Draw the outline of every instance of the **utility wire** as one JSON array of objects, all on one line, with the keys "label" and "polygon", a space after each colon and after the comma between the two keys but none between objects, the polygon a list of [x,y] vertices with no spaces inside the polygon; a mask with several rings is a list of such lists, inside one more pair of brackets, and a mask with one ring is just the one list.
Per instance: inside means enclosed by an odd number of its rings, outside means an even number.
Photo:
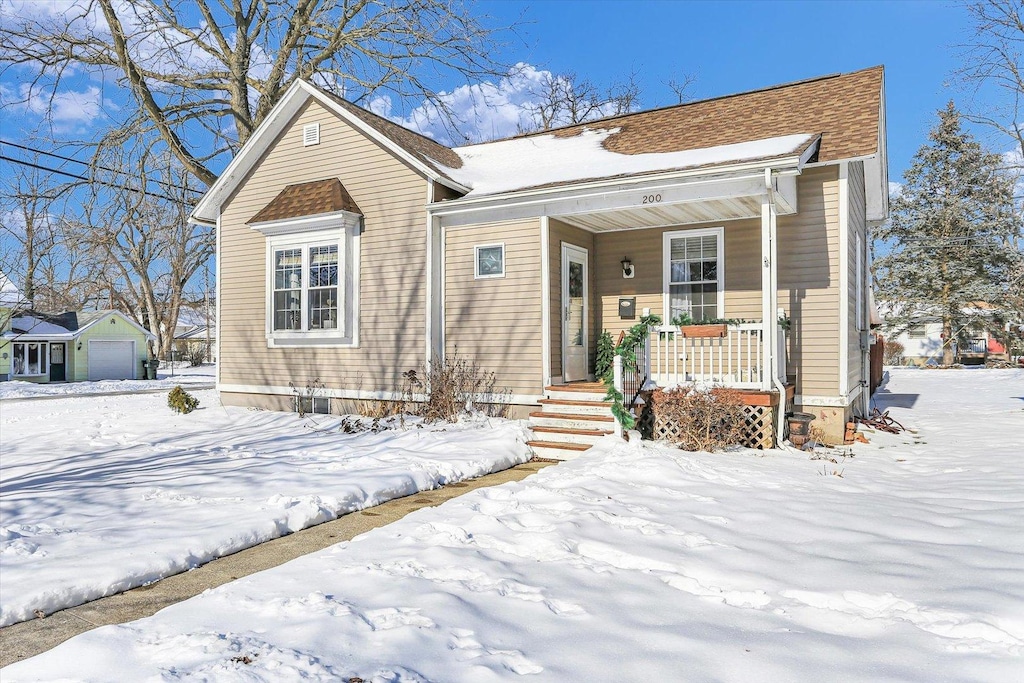
[{"label": "utility wire", "polygon": [[[0,145],[6,145],[23,150],[79,164],[122,175],[128,176],[129,174],[124,171],[100,165],[96,165],[70,157],[61,155],[1,139],[0,140]],[[151,180],[147,179],[147,182],[152,182],[158,185],[175,189],[181,189],[198,194],[202,194],[202,191],[182,186],[181,187],[158,180]]]},{"label": "utility wire", "polygon": [[182,201],[162,194],[150,192],[146,190],[120,185],[111,182],[95,179],[61,170],[48,167],[0,154],[0,160],[4,160],[9,162],[22,165],[84,181],[131,192],[140,193],[144,195],[162,199],[173,202],[179,202]]}]

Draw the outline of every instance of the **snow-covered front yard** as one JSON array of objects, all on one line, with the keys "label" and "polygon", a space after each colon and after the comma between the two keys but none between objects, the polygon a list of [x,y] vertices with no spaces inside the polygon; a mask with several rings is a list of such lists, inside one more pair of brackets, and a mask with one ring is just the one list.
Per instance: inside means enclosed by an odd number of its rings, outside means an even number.
[{"label": "snow-covered front yard", "polygon": [[[655,445],[606,441],[577,460],[551,467],[520,483],[482,489],[334,547],[218,588],[140,621],[91,631],[47,653],[2,670],[2,680],[243,680],[488,681],[518,679],[561,681],[1015,681],[1024,669],[1024,371],[896,371],[880,397],[913,433],[875,435],[835,463],[795,452],[692,454]],[[118,481],[98,481],[92,497],[118,490]],[[50,464],[35,475],[39,486],[53,486]],[[90,482],[80,458],[80,486]]]},{"label": "snow-covered front yard", "polygon": [[59,383],[35,383],[17,380],[0,382],[0,401],[45,396],[56,396],[132,392],[159,389],[169,390],[179,384],[187,387],[191,384],[213,384],[216,380],[216,365],[206,365],[194,367],[182,365],[173,369],[165,364],[158,371],[156,380],[111,380]]},{"label": "snow-covered front yard", "polygon": [[519,423],[481,419],[462,423],[349,435],[338,431],[339,419],[221,407],[214,390],[197,391],[201,409],[187,415],[175,415],[167,406],[166,394],[73,397],[44,401],[3,401],[0,413],[0,626],[34,617],[36,610],[48,613],[153,581],[249,546],[386,500],[506,468],[529,458],[525,430]]}]

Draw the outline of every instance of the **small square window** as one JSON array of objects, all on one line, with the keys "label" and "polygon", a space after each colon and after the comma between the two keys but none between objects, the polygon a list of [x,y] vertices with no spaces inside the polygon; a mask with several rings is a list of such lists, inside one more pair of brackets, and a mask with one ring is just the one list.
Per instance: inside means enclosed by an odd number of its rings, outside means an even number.
[{"label": "small square window", "polygon": [[295,412],[302,414],[330,414],[330,401],[329,397],[304,396],[295,396]]},{"label": "small square window", "polygon": [[475,247],[475,278],[485,278],[504,277],[505,272],[504,267],[504,244],[497,244],[495,245],[480,245]]}]

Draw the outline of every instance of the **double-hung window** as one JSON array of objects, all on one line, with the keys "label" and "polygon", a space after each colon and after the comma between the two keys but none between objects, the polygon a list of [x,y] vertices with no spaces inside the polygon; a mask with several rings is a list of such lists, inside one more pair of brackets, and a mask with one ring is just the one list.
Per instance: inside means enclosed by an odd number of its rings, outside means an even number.
[{"label": "double-hung window", "polygon": [[358,277],[357,272],[359,225],[358,216],[339,211],[345,215],[318,219],[310,218],[259,224],[252,226],[267,236],[267,337],[269,346],[357,346],[356,319]]},{"label": "double-hung window", "polygon": [[664,234],[664,270],[665,316],[666,322],[688,315],[695,323],[724,317],[724,230],[719,228],[668,232]]},{"label": "double-hung window", "polygon": [[13,352],[12,375],[29,377],[46,375],[48,371],[47,360],[47,342],[13,342]]},{"label": "double-hung window", "polygon": [[340,327],[339,314],[339,289],[340,283],[339,242],[274,249],[273,258],[274,267],[273,282],[273,331],[294,331],[335,330]]}]

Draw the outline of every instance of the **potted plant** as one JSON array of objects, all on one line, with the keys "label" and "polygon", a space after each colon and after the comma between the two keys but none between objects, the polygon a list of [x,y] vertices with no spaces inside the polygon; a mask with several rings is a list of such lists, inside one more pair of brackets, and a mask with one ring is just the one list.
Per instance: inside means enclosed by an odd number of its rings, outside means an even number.
[{"label": "potted plant", "polygon": [[718,338],[725,337],[727,331],[728,323],[714,320],[704,321],[697,323],[693,321],[692,316],[688,313],[683,313],[673,317],[672,324],[678,326],[683,337],[700,338]]}]

